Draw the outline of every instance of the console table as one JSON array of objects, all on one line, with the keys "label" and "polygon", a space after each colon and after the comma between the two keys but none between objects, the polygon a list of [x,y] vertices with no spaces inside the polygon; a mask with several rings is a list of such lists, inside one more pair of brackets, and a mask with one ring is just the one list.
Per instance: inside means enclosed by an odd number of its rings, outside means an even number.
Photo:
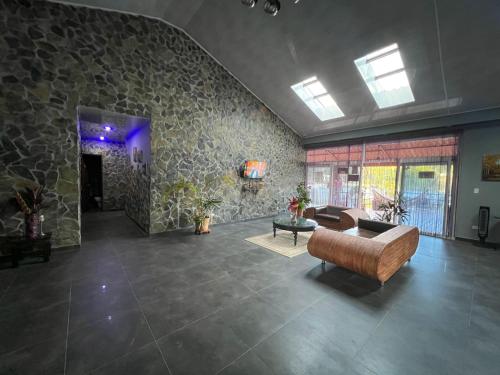
[{"label": "console table", "polygon": [[0,260],[7,261],[11,261],[13,267],[17,267],[20,260],[26,257],[41,257],[45,262],[49,261],[51,250],[51,233],[47,233],[36,239],[31,239],[26,236],[10,236],[0,237]]}]

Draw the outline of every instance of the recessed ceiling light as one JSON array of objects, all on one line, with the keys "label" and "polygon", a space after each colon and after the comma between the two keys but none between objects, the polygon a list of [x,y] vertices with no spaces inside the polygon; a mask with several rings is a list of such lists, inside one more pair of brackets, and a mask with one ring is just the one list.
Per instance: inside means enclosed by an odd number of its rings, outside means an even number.
[{"label": "recessed ceiling light", "polygon": [[105,126],[104,128],[106,132],[110,132],[112,130],[110,126]]},{"label": "recessed ceiling light", "polygon": [[327,91],[319,80],[314,76],[296,84],[291,87],[298,96],[321,121],[325,121],[343,117],[344,114],[330,94]]},{"label": "recessed ceiling light", "polygon": [[264,11],[269,14],[273,16],[276,16],[278,13],[280,9],[280,2],[277,0],[267,0],[264,5]]},{"label": "recessed ceiling light", "polygon": [[257,0],[241,0],[242,4],[248,6],[250,8],[256,7],[255,6],[257,2]]},{"label": "recessed ceiling light", "polygon": [[415,101],[402,58],[397,44],[392,44],[358,59],[354,62],[371,93],[379,108],[385,108],[413,102]]},{"label": "recessed ceiling light", "polygon": [[104,136],[100,136],[99,138],[102,142],[103,140],[104,142],[105,138]]}]

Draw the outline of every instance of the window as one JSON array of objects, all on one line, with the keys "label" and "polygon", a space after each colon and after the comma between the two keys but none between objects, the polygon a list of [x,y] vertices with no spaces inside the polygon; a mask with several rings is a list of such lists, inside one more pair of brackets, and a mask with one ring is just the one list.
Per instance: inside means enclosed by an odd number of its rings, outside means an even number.
[{"label": "window", "polygon": [[453,204],[455,200],[454,177],[455,164],[458,153],[458,135],[444,135],[435,137],[397,140],[384,142],[373,142],[317,149],[307,151],[307,184],[311,190],[312,205],[332,204],[337,206],[358,207],[363,209],[373,218],[379,220],[384,211],[383,206],[393,202],[397,192],[403,197],[408,215],[406,224],[418,226],[421,233],[446,237],[451,235],[453,224]]},{"label": "window", "polygon": [[413,102],[415,101],[409,82],[405,68],[397,44],[393,44],[355,60],[355,64],[369,89],[379,108],[385,108]]},{"label": "window", "polygon": [[291,87],[298,96],[321,121],[325,121],[345,116],[335,101],[316,77],[312,77],[292,86]]}]

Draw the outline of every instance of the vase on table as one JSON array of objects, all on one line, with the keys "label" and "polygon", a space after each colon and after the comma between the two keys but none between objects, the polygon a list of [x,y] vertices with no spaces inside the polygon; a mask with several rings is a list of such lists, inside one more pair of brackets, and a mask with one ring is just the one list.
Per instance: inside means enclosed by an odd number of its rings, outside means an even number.
[{"label": "vase on table", "polygon": [[31,213],[31,214],[25,216],[25,233],[27,237],[31,239],[35,239],[39,238],[40,234],[40,217],[38,213]]},{"label": "vase on table", "polygon": [[297,208],[296,215],[298,220],[299,219],[303,217],[304,210],[301,208]]}]

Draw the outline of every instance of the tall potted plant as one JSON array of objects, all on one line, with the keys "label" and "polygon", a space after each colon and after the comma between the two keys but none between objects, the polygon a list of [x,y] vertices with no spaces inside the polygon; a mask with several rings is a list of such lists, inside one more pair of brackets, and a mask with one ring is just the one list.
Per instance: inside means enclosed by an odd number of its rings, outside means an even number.
[{"label": "tall potted plant", "polygon": [[195,211],[193,216],[193,220],[195,223],[195,233],[199,234],[208,233],[210,232],[209,227],[211,216],[212,210],[217,207],[223,201],[220,199],[200,197],[196,199],[196,206]]},{"label": "tall potted plant", "polygon": [[406,208],[406,203],[401,193],[395,194],[394,200],[383,203],[379,205],[379,210],[383,211],[378,215],[379,219],[386,222],[391,223],[397,223],[398,221],[402,223],[406,223],[409,218],[409,214]]},{"label": "tall potted plant", "polygon": [[[177,182],[168,186],[164,193],[164,201],[168,201],[171,197],[176,198],[178,207],[177,211],[179,216],[180,209],[179,208],[181,199],[184,199],[190,207],[192,213],[190,218],[195,225],[195,234],[210,233],[209,227],[212,211],[223,201],[211,195],[201,185],[197,185],[181,177]],[[180,221],[178,217],[178,226]]]}]

